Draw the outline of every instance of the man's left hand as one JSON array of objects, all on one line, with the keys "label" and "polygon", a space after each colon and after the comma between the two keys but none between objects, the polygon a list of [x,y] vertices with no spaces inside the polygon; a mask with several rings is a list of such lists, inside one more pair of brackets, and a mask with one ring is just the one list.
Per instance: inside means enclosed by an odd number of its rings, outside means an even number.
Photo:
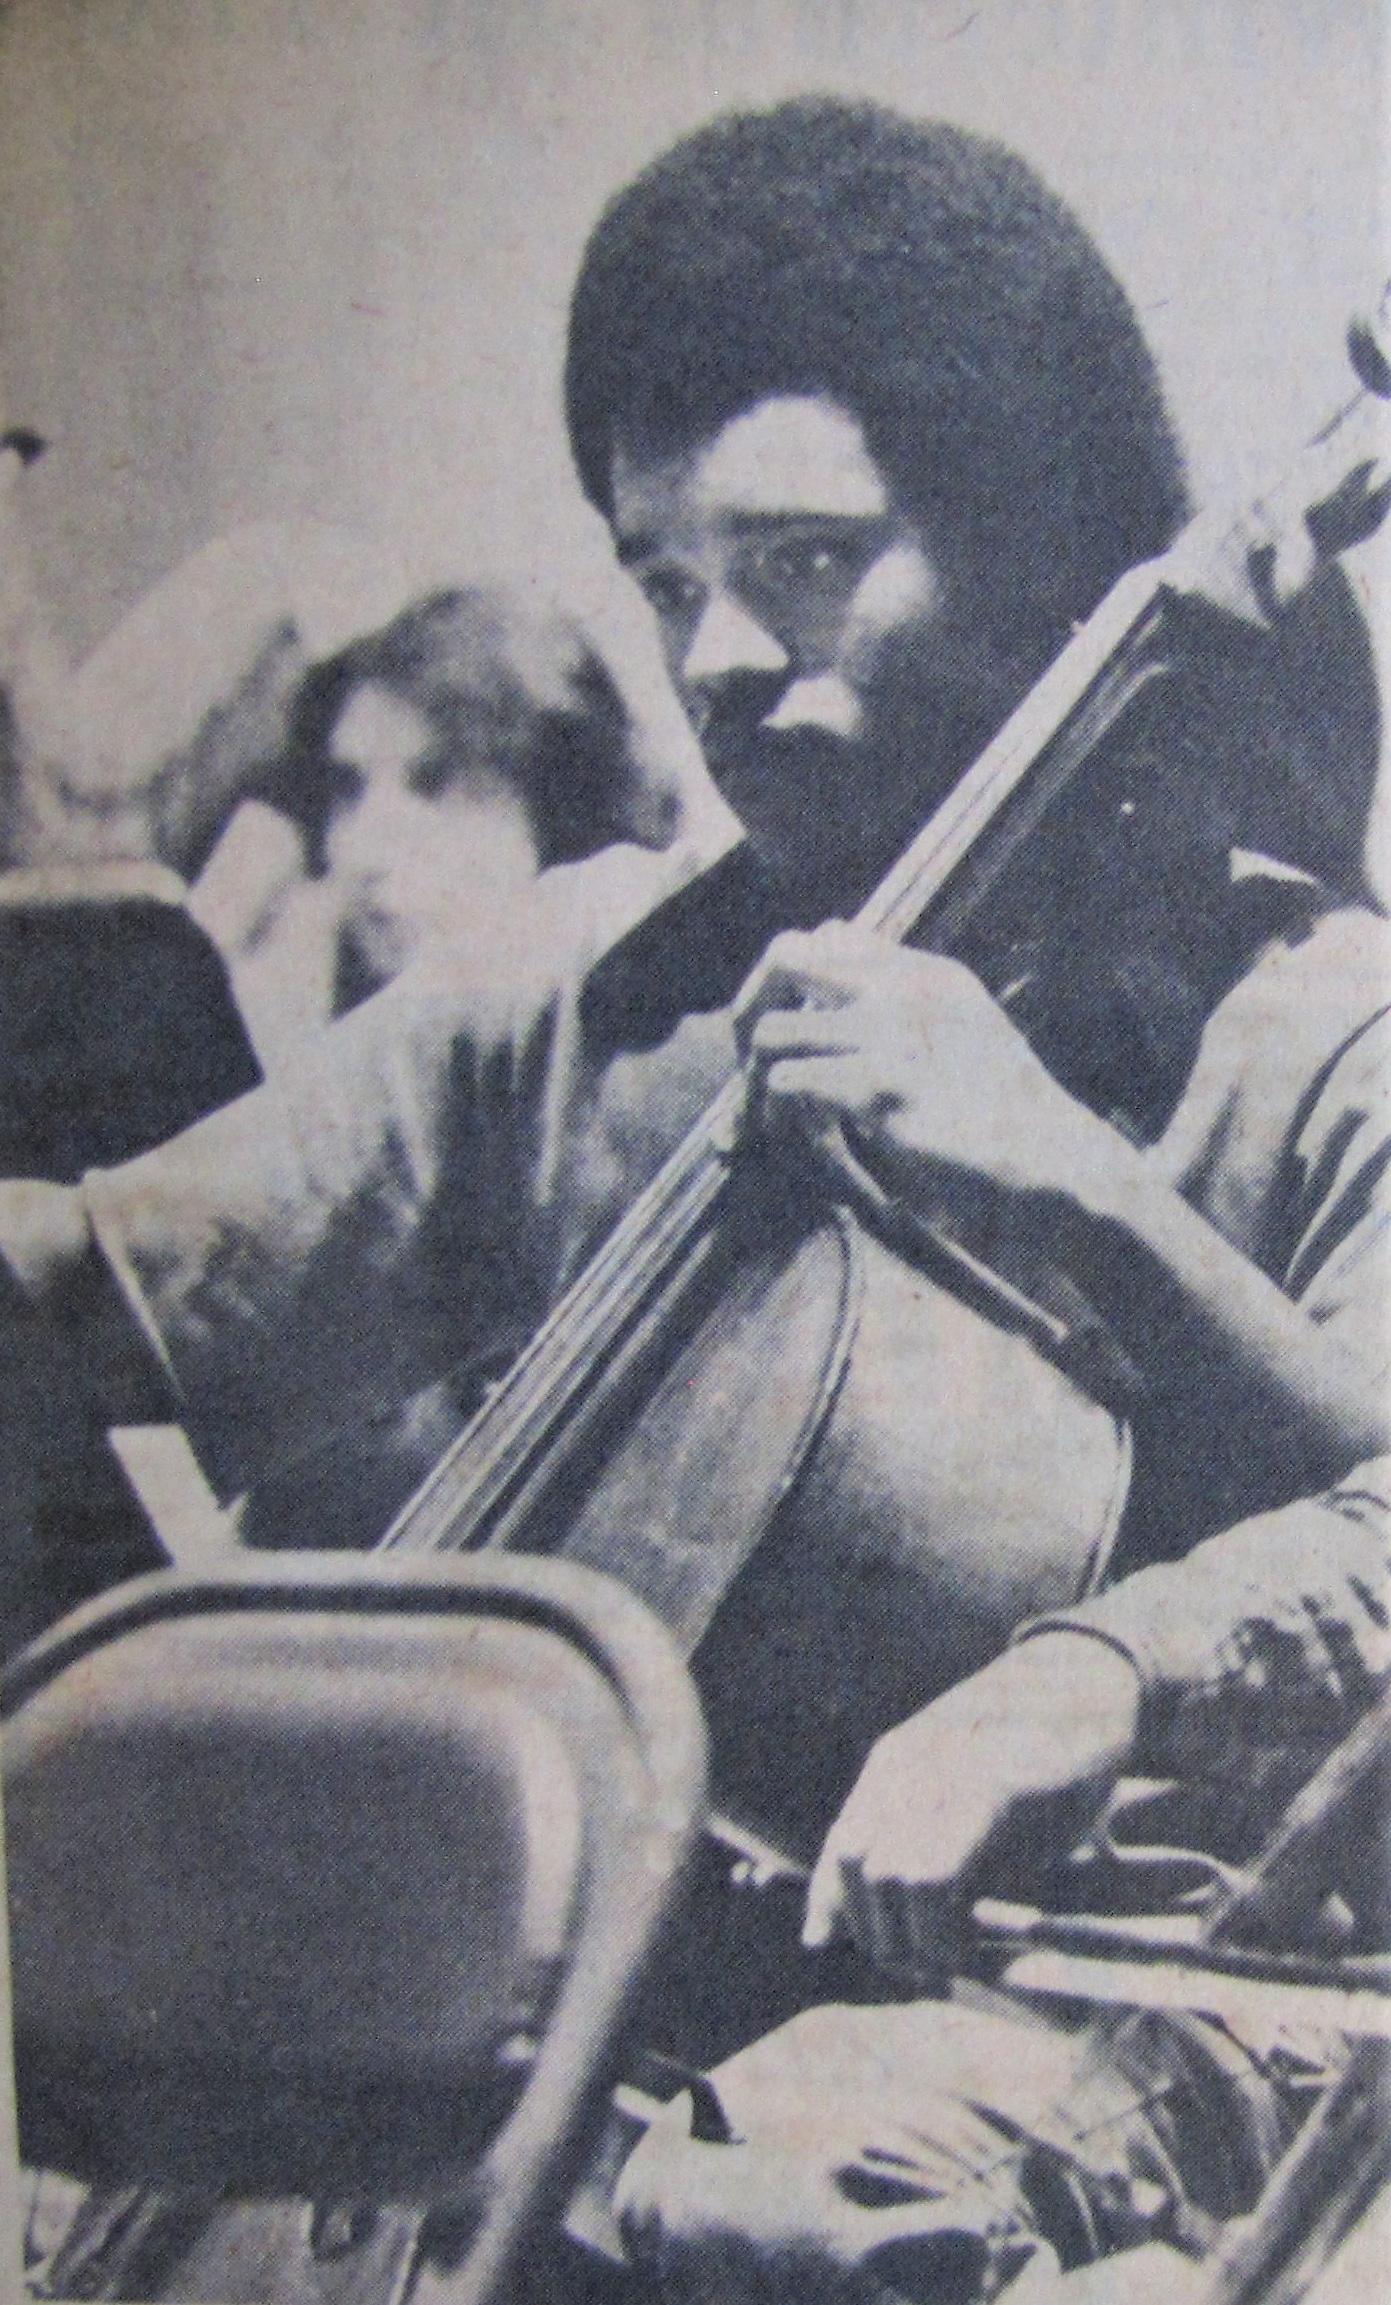
[{"label": "man's left hand", "polygon": [[753,1088],[752,1111],[770,1132],[789,1126],[811,1135],[849,1123],[868,1156],[909,1203],[930,1214],[936,1185],[953,1176],[981,1180],[1011,1194],[1080,1195],[1130,1150],[1119,1137],[1057,1085],[1005,1013],[969,969],[944,957],[913,952],[849,923],[831,922],[809,933],[789,932],[775,941],[736,1004],[735,1026]]}]

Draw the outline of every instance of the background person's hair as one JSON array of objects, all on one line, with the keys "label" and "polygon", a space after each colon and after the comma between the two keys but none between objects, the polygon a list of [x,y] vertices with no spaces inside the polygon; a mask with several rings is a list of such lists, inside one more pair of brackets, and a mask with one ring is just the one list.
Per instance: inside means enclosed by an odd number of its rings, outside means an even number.
[{"label": "background person's hair", "polygon": [[925,523],[967,543],[1008,615],[1028,611],[1036,645],[1053,646],[1120,573],[1170,540],[1186,510],[1181,461],[1151,357],[1126,297],[1080,225],[1021,160],[1000,145],[944,123],[917,123],[869,103],[812,97],[717,119],[666,152],[610,203],[589,241],[573,297],[564,392],[572,450],[586,496],[609,516],[615,445],[655,454],[692,444],[768,394],[824,392],[858,416],[874,457]]},{"label": "background person's hair", "polygon": [[276,796],[307,827],[314,869],[322,870],[324,843],[335,800],[335,773],[329,750],[334,725],[355,692],[370,682],[419,710],[432,731],[435,770],[440,786],[487,777],[502,779],[527,805],[541,866],[581,855],[613,838],[616,796],[628,733],[626,709],[613,676],[576,624],[558,611],[533,609],[502,589],[478,585],[440,590],[410,605],[378,631],[365,635],[310,672],[302,688]]}]

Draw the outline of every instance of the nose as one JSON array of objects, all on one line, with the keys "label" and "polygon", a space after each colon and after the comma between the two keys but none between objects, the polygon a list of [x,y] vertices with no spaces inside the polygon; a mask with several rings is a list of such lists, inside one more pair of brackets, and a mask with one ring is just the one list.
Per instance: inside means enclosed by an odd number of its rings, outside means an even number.
[{"label": "nose", "polygon": [[329,868],[335,877],[360,887],[379,880],[390,859],[392,832],[389,812],[383,808],[379,797],[371,788],[336,808],[329,824],[325,846]]},{"label": "nose", "polygon": [[708,597],[681,664],[681,680],[690,687],[712,688],[741,675],[760,675],[776,679],[791,671],[791,658],[776,638],[730,593],[717,590]]}]

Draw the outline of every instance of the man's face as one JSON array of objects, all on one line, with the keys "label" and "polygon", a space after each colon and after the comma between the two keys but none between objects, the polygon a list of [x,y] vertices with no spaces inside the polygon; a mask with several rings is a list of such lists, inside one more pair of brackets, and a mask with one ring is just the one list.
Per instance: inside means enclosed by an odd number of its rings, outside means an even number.
[{"label": "man's face", "polygon": [[619,447],[614,463],[613,522],[617,550],[657,614],[668,666],[718,786],[802,914],[811,917],[856,906],[956,779],[1012,702],[1007,675],[981,620],[979,587],[952,558],[952,539],[928,536],[873,459],[858,419],[826,397],[767,397],[692,447],[654,457]]}]

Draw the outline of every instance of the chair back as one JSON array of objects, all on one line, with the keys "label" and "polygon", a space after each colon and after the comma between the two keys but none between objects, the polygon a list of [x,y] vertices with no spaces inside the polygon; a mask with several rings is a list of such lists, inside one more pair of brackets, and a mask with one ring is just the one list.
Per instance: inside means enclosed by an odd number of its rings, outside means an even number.
[{"label": "chair back", "polygon": [[18,2100],[24,2157],[92,2180],[409,2204],[458,2214],[475,2238],[458,2296],[489,2296],[522,2231],[564,2180],[569,2150],[676,1882],[703,1800],[704,1736],[690,1679],[657,1620],[611,1581],[563,1563],[495,1557],[420,1562],[316,1555],[242,1561],[227,1572],[146,1577],[78,1611],[19,1658],[4,1679],[4,1771]]}]

